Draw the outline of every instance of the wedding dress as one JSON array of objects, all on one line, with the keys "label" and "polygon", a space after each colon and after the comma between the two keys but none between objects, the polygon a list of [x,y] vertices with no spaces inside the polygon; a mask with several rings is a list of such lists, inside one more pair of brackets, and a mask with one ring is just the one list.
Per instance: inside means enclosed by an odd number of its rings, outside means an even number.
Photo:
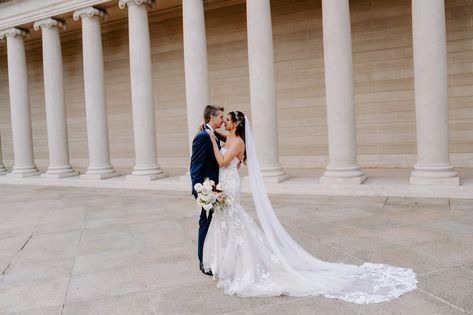
[{"label": "wedding dress", "polygon": [[[365,263],[361,266],[321,261],[309,254],[293,240],[278,221],[265,190],[257,158],[249,121],[245,119],[246,149],[250,183],[257,213],[262,229],[262,231],[240,204],[240,179],[237,166],[239,161],[236,157],[229,165],[220,168],[219,181],[224,192],[229,196],[231,203],[223,212],[215,211],[205,240],[203,258],[204,269],[211,272],[218,281],[217,286],[224,289],[224,293],[230,295],[236,294],[241,297],[264,297],[284,295],[303,297],[308,296],[322,296],[359,304],[377,303],[390,300],[416,288],[417,281],[415,273],[410,269],[396,267],[384,264]],[[220,152],[224,155],[227,150],[223,147]]]}]

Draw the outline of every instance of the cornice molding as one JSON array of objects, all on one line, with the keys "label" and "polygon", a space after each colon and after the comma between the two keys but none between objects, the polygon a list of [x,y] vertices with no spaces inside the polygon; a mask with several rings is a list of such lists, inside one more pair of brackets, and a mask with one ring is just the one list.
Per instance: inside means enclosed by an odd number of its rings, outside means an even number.
[{"label": "cornice molding", "polygon": [[[33,8],[30,10],[18,13],[15,12],[10,15],[3,14],[0,11],[0,29],[6,29],[34,22],[43,19],[73,11],[86,7],[97,5],[103,3],[110,2],[110,0],[62,0],[48,5],[38,6],[37,8]],[[2,12],[7,10],[5,9],[2,8]],[[42,3],[39,0],[37,3]]]}]

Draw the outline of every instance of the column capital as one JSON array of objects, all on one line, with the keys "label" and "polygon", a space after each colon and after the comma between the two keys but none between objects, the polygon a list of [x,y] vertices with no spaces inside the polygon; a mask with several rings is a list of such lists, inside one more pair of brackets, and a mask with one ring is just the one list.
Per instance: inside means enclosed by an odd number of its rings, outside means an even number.
[{"label": "column capital", "polygon": [[35,22],[33,26],[34,30],[37,31],[46,27],[48,28],[59,27],[66,29],[66,25],[64,21],[58,19],[50,18],[44,18],[46,19],[42,19]]},{"label": "column capital", "polygon": [[102,17],[100,18],[105,18],[107,17],[107,13],[105,10],[93,7],[86,7],[76,10],[73,14],[73,19],[76,21],[80,19],[78,18],[82,18],[86,17],[91,18],[95,16]]},{"label": "column capital", "polygon": [[14,27],[14,28],[5,29],[0,31],[0,40],[3,40],[8,37],[13,37],[18,36],[29,37],[30,33],[26,30],[19,28]]},{"label": "column capital", "polygon": [[124,9],[127,5],[128,7],[131,5],[147,5],[149,8],[155,5],[155,0],[119,0],[118,6],[119,4],[120,9]]}]

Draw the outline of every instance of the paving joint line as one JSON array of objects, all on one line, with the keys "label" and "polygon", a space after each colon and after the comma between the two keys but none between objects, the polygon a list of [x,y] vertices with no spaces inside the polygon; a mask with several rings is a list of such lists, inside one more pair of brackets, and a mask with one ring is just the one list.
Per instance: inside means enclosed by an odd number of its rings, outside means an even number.
[{"label": "paving joint line", "polygon": [[440,301],[460,311],[466,313],[470,313],[465,310],[461,308],[456,306],[445,300],[427,291],[420,288],[418,288],[418,290]]},{"label": "paving joint line", "polygon": [[[73,272],[77,258],[78,255],[77,254],[74,258],[74,264],[73,264],[70,276],[64,299],[61,310],[61,315],[63,315],[64,310],[66,303],[67,298],[70,286],[71,281],[73,274]],[[83,233],[83,228],[82,228],[78,243],[77,244],[77,250],[79,250],[82,237]],[[85,214],[84,212],[84,216],[83,221],[85,218]]]},{"label": "paving joint line", "polygon": [[26,240],[22,246],[17,252],[13,258],[11,260],[0,276],[4,276],[7,273],[11,266],[13,262],[18,255],[26,246],[33,236],[33,233],[31,233],[27,240]]},{"label": "paving joint line", "polygon": [[[95,296],[92,298],[78,299],[80,300],[72,301],[70,304],[89,302],[95,302],[100,301],[106,299],[118,298],[123,297],[134,294],[145,293],[155,291],[162,291],[168,289],[174,289],[185,288],[189,287],[189,284],[178,284],[180,285],[159,286],[153,287],[155,286],[146,286],[142,288],[137,289],[120,293],[113,295],[109,295]],[[209,283],[197,283],[197,285],[205,286],[209,286]],[[206,275],[205,279],[210,279]],[[191,284],[195,286],[195,283]],[[214,283],[214,281],[211,282]],[[232,296],[235,297],[237,296]]]},{"label": "paving joint line", "polygon": [[390,197],[385,197],[385,199],[382,206],[380,207],[383,208],[386,206],[386,205]]},{"label": "paving joint line", "polygon": [[460,265],[449,267],[444,268],[435,270],[422,273],[418,273],[417,275],[419,276],[423,276],[437,273],[445,271],[452,269],[461,268],[468,270],[469,269],[464,267],[469,265],[465,264],[462,264],[464,265]]}]

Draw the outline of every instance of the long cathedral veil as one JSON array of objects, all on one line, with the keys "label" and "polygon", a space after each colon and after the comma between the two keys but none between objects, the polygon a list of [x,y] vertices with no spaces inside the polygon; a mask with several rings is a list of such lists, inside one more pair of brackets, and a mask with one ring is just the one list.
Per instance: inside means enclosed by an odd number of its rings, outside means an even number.
[{"label": "long cathedral veil", "polygon": [[384,302],[416,288],[416,275],[411,269],[395,267],[388,265],[366,263],[360,266],[347,264],[324,262],[312,256],[299,245],[287,232],[279,221],[271,204],[265,187],[256,152],[256,148],[249,119],[245,115],[245,139],[248,171],[252,194],[258,218],[265,237],[276,259],[299,285],[300,291],[288,295],[323,295],[327,297],[338,298],[348,301],[362,304]]}]

